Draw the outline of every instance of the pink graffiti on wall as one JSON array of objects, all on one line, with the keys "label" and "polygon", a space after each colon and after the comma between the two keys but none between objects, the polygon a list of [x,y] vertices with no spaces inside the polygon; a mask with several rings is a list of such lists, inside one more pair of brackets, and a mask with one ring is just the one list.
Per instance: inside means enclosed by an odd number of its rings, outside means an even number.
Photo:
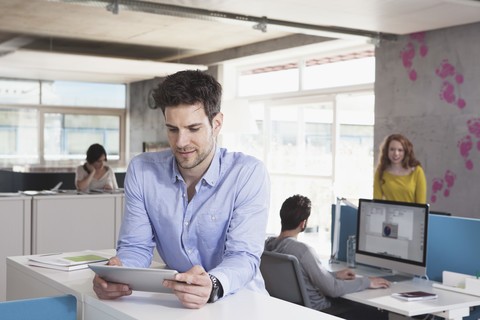
[{"label": "pink graffiti on wall", "polygon": [[[471,135],[466,135],[457,142],[457,146],[459,149],[460,154],[465,161],[465,165],[468,170],[473,170],[473,163],[470,157],[470,152],[473,148],[473,140]],[[476,147],[479,152],[480,150],[480,118],[472,118],[467,121],[467,125],[469,133],[470,133],[477,139],[476,143]]]},{"label": "pink graffiti on wall", "polygon": [[[439,96],[441,100],[462,109],[466,108],[466,101],[460,96],[460,86],[464,81],[464,77],[452,63],[447,59],[443,59],[435,71],[436,75],[442,79]],[[410,40],[400,51],[400,56],[403,66],[406,70],[411,81],[417,81],[418,75],[415,66],[415,61],[417,56],[424,57],[428,54],[428,48],[425,43],[425,32],[410,34]],[[475,144],[477,150],[480,151],[480,118],[467,120],[467,125],[469,133],[456,142],[460,155],[463,159],[467,170],[473,170],[474,165],[471,156],[472,150]],[[431,202],[436,202],[439,196],[449,197],[451,190],[455,184],[456,176],[454,172],[450,170],[446,170],[444,177],[433,178],[431,186],[432,189]]]},{"label": "pink graffiti on wall", "polygon": [[455,105],[462,110],[466,105],[465,100],[461,98],[457,99],[455,92],[455,84],[462,84],[464,80],[463,75],[459,73],[456,73],[455,68],[447,59],[443,59],[440,64],[435,71],[436,75],[443,79],[442,87],[440,91],[440,99]]},{"label": "pink graffiti on wall", "polygon": [[457,142],[457,147],[459,148],[460,154],[464,160],[465,161],[465,165],[468,170],[472,170],[473,168],[473,163],[471,159],[469,159],[470,153],[471,150],[473,146],[471,137],[470,135],[466,135]]},{"label": "pink graffiti on wall", "polygon": [[456,177],[455,173],[449,170],[448,169],[445,173],[444,178],[436,178],[432,179],[432,194],[431,199],[430,199],[432,203],[436,202],[437,198],[437,192],[441,191],[444,187],[445,184],[447,186],[446,187],[443,193],[444,198],[445,197],[449,197],[450,193],[450,190],[454,185],[456,178]]},{"label": "pink graffiti on wall", "polygon": [[416,81],[418,76],[416,71],[413,67],[413,60],[415,57],[417,48],[416,47],[417,43],[421,46],[417,49],[419,50],[420,57],[425,57],[428,52],[428,47],[424,44],[425,36],[425,32],[414,33],[410,34],[411,41],[401,50],[399,56],[402,61],[404,67],[407,71],[411,81]]}]

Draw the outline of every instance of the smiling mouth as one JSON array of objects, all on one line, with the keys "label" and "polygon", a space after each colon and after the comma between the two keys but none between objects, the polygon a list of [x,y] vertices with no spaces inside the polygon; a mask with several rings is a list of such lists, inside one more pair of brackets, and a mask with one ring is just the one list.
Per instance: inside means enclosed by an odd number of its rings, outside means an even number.
[{"label": "smiling mouth", "polygon": [[195,150],[183,151],[184,150],[180,151],[181,150],[177,151],[179,155],[181,155],[183,157],[187,157],[191,155],[195,152]]}]

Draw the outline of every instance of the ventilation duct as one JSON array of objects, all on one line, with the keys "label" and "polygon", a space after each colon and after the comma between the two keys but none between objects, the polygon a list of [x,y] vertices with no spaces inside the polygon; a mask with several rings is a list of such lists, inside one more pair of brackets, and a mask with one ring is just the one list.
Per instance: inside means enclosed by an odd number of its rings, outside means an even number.
[{"label": "ventilation duct", "polygon": [[328,37],[336,37],[340,38],[351,37],[356,37],[371,38],[376,41],[383,40],[396,40],[397,36],[393,34],[375,32],[332,26],[325,26],[308,24],[272,19],[265,17],[258,17],[218,11],[213,11],[204,9],[187,7],[136,0],[47,0],[53,2],[58,2],[69,3],[87,6],[102,7],[116,14],[123,10],[163,15],[175,16],[175,17],[214,21],[226,23],[245,24],[251,25],[255,29],[266,32],[268,27],[283,31]]}]

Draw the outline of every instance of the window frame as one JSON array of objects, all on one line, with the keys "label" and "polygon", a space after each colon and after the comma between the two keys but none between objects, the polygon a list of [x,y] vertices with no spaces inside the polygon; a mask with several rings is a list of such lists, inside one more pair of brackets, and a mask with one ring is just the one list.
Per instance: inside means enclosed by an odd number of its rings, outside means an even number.
[{"label": "window frame", "polygon": [[[272,179],[277,178],[282,179],[294,175],[300,179],[320,179],[319,185],[329,185],[330,193],[324,198],[331,198],[329,202],[334,205],[337,196],[346,196],[339,193],[341,188],[336,181],[341,169],[339,159],[342,142],[340,138],[341,130],[340,116],[339,112],[344,104],[339,100],[346,95],[374,95],[375,82],[339,85],[335,87],[305,89],[304,80],[304,72],[306,68],[306,63],[309,59],[348,54],[358,51],[374,50],[373,46],[367,44],[331,42],[325,46],[305,49],[304,53],[297,48],[288,52],[280,52],[277,59],[272,58],[272,54],[255,56],[250,59],[233,60],[222,65],[222,76],[224,80],[224,100],[234,99],[247,100],[249,105],[258,104],[263,105],[263,153],[260,160],[264,162]],[[332,146],[331,175],[305,174],[271,171],[269,164],[270,137],[268,132],[271,120],[268,114],[275,106],[301,104],[309,102],[322,102],[331,100],[333,111],[333,116],[331,128]],[[293,61],[298,61],[298,80],[299,86],[297,91],[280,93],[251,95],[239,95],[239,78],[246,71],[244,70]],[[329,240],[330,225],[325,225],[327,229],[323,230],[310,226],[311,232],[300,234],[300,239],[310,244],[322,255],[330,254],[331,249]],[[267,234],[275,235],[279,228],[280,222],[278,213],[283,199],[275,199],[271,198]],[[330,210],[330,206],[327,212],[323,209],[318,219],[320,226],[325,226],[320,220],[331,219],[330,215],[325,216]],[[372,161],[372,175],[374,169]],[[370,125],[374,126],[374,122]]]},{"label": "window frame", "polygon": [[[126,159],[126,118],[128,107],[124,108],[83,107],[60,106],[56,106],[39,104],[35,105],[31,104],[6,104],[0,103],[0,109],[25,109],[36,110],[38,113],[38,120],[37,130],[38,140],[37,144],[38,152],[38,162],[33,164],[29,164],[28,167],[70,167],[78,164],[78,160],[68,159],[55,161],[45,160],[44,153],[44,115],[48,113],[67,114],[118,116],[119,118],[119,160],[109,160],[109,163],[113,166],[124,166]],[[4,165],[11,166],[23,166],[24,164],[11,161],[11,163],[7,162]]]}]

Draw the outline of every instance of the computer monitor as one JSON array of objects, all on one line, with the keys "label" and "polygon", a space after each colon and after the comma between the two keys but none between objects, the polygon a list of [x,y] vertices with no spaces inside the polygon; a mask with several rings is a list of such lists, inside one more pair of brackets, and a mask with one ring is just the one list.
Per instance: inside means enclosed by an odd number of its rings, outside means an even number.
[{"label": "computer monitor", "polygon": [[429,204],[422,204],[379,200],[359,199],[357,232],[356,261],[373,266],[391,269],[394,274],[401,274],[426,276],[427,242]]}]

